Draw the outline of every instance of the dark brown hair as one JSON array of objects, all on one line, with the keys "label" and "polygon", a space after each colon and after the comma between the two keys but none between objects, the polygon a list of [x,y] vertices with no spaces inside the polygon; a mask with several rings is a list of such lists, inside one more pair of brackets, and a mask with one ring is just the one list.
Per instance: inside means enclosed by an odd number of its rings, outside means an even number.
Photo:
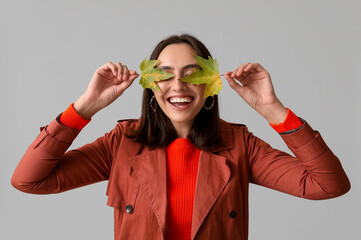
[{"label": "dark brown hair", "polygon": [[[165,147],[177,138],[177,133],[170,120],[160,108],[155,99],[152,104],[153,108],[157,111],[153,111],[150,106],[150,101],[154,94],[152,90],[147,88],[143,92],[142,110],[139,127],[136,129],[130,129],[129,133],[127,133],[127,136],[137,142],[148,146],[152,148]],[[196,147],[202,150],[210,150],[221,143],[220,136],[220,127],[219,118],[218,99],[216,94],[214,97],[214,106],[209,110],[202,108],[195,118],[195,119],[188,135],[187,136]],[[153,51],[150,58],[152,60],[156,60],[165,47],[171,44],[176,44],[185,43],[191,46],[200,57],[207,58],[211,55],[205,45],[196,38],[187,34],[181,35],[173,35],[159,42]],[[212,103],[212,97],[207,97],[205,105],[209,107]]]}]

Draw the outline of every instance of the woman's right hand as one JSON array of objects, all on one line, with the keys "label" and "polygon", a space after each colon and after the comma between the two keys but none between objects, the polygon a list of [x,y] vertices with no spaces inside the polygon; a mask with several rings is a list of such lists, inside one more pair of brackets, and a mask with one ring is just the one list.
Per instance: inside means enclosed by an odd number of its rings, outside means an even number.
[{"label": "woman's right hand", "polygon": [[112,62],[108,62],[96,70],[89,84],[87,89],[81,97],[74,103],[74,107],[78,114],[85,119],[89,119],[96,113],[110,104],[118,98],[133,82],[139,75],[136,71],[128,70],[127,66],[123,65],[119,62],[113,64]]}]

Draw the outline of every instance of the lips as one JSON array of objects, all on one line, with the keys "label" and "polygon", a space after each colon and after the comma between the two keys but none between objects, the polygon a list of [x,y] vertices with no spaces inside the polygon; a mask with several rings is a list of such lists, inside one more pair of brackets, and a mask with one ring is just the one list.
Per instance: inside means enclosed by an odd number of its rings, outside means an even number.
[{"label": "lips", "polygon": [[173,106],[177,107],[178,108],[183,108],[188,105],[193,101],[193,97],[189,96],[172,96],[174,97],[170,97],[167,99],[169,103]]}]

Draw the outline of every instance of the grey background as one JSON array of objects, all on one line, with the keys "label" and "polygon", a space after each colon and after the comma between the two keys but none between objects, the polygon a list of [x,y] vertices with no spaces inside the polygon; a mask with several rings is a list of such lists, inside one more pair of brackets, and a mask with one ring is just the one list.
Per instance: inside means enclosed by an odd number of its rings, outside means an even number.
[{"label": "grey background", "polygon": [[[327,143],[340,159],[351,181],[352,190],[342,197],[330,200],[316,201],[304,200],[258,186],[250,185],[250,239],[256,240],[265,239],[360,239],[361,206],[360,181],[360,126],[361,32],[360,1],[266,1],[192,1],[188,0],[176,1],[165,0],[139,1],[84,0],[40,1],[13,0],[0,2],[0,90],[1,115],[0,208],[0,239],[113,239],[113,209],[106,205],[106,182],[99,183],[56,195],[30,195],[15,190],[10,184],[11,175],[26,149],[39,133],[39,127],[47,124],[79,97],[86,88],[96,68],[108,61],[119,61],[138,71],[140,62],[149,55],[158,41],[172,34],[191,33],[203,41],[220,64],[220,72],[232,71],[237,66],[248,61],[261,63],[271,74],[277,94],[283,103],[321,132]],[[92,141],[114,127],[117,119],[139,117],[142,88],[136,83],[110,106],[98,113],[75,141],[71,149]],[[277,148],[289,152],[281,139],[255,111],[248,107],[223,78],[224,86],[220,94],[221,117],[229,121],[245,123],[251,131]]]}]

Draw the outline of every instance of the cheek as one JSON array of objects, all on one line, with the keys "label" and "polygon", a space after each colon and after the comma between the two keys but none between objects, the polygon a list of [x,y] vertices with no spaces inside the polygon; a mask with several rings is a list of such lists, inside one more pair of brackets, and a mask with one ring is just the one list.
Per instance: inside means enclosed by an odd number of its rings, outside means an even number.
[{"label": "cheek", "polygon": [[160,81],[156,83],[159,89],[159,91],[154,91],[153,89],[153,93],[157,96],[155,97],[162,97],[169,89],[169,81]]},{"label": "cheek", "polygon": [[202,99],[200,102],[202,106],[205,104],[206,101],[207,100],[202,97],[204,96],[203,94],[201,99]]},{"label": "cheek", "polygon": [[163,95],[161,92],[157,91],[153,91],[156,101],[161,104],[162,103]]},{"label": "cheek", "polygon": [[193,87],[194,91],[195,92],[203,98],[206,87],[206,84],[196,85],[192,85],[194,84],[190,85]]},{"label": "cheek", "polygon": [[[159,105],[160,108],[161,106],[161,108],[164,112],[164,107],[166,107],[166,101],[168,100],[164,99],[165,96],[163,92],[157,91],[153,91],[155,97],[154,102]],[[156,104],[154,103],[152,103],[154,104]]]}]

